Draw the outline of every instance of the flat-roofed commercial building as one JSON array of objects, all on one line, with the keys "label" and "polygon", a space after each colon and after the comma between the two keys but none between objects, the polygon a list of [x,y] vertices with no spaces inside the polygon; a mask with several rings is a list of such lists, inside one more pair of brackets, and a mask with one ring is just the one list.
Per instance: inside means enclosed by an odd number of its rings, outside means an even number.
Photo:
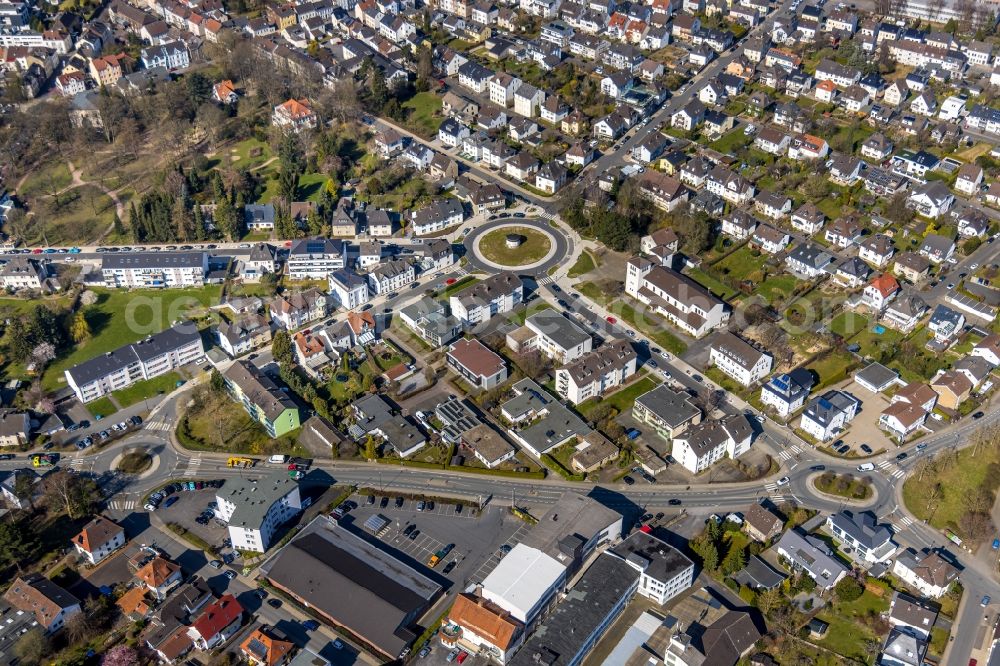
[{"label": "flat-roofed commercial building", "polygon": [[331,518],[321,515],[315,519],[277,555],[262,567],[263,573],[273,585],[333,625],[347,631],[361,642],[389,660],[394,660],[417,639],[417,623],[438,598],[442,590],[441,585],[365,538],[341,526]]}]

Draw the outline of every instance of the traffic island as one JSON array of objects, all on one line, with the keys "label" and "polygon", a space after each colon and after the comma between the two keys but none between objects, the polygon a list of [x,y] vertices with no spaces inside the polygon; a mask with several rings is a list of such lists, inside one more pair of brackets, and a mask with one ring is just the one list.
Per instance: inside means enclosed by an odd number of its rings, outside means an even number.
[{"label": "traffic island", "polygon": [[860,477],[850,474],[836,474],[832,472],[825,472],[811,478],[810,482],[814,489],[823,494],[844,499],[853,502],[861,502],[866,503],[874,497],[875,493],[870,480],[866,477]]},{"label": "traffic island", "polygon": [[136,475],[141,474],[151,468],[153,464],[153,457],[145,451],[136,449],[128,451],[121,456],[117,462],[116,468],[119,472]]},{"label": "traffic island", "polygon": [[531,265],[545,258],[552,249],[552,239],[540,230],[524,226],[512,226],[494,230],[486,233],[477,242],[479,253],[488,261],[499,266],[515,268]]}]

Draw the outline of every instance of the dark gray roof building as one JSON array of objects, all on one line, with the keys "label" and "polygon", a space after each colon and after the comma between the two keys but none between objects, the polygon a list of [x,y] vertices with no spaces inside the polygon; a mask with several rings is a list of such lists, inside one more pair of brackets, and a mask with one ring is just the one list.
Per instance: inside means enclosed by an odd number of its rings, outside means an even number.
[{"label": "dark gray roof building", "polygon": [[415,628],[421,617],[441,593],[441,585],[361,536],[343,527],[327,516],[318,516],[274,558],[263,566],[263,571],[272,584],[313,610],[329,623],[346,629],[365,643],[392,660],[416,639]]}]

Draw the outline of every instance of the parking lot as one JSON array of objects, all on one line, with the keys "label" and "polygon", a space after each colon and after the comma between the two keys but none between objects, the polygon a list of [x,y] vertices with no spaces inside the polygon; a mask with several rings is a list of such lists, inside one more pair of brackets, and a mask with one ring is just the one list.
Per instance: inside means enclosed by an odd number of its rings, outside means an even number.
[{"label": "parking lot", "polygon": [[[429,560],[434,553],[451,544],[452,549],[433,570],[435,575],[453,584],[448,593],[454,593],[473,583],[479,583],[497,564],[496,552],[506,543],[516,543],[516,536],[528,528],[526,524],[510,514],[508,509],[498,506],[489,506],[478,516],[466,505],[459,514],[452,502],[436,502],[432,510],[417,511],[417,500],[405,499],[401,507],[396,507],[395,496],[389,496],[386,507],[382,507],[378,497],[373,505],[367,505],[367,497],[356,495],[351,499],[359,505],[343,519],[352,521],[358,529],[363,529],[364,522],[373,515],[381,515],[391,522],[379,538],[388,548],[413,564],[426,569]],[[453,561],[455,566],[446,575],[444,571]],[[492,566],[485,568],[492,560]]]},{"label": "parking lot", "polygon": [[[201,513],[216,499],[216,489],[211,488],[201,490],[176,492],[169,496],[156,510],[157,517],[167,523],[175,523],[209,543],[215,545],[221,545],[223,539],[228,536],[228,530],[223,524],[215,520],[210,520],[205,524],[199,524],[196,520]],[[167,503],[174,497],[178,498],[168,507]]]}]

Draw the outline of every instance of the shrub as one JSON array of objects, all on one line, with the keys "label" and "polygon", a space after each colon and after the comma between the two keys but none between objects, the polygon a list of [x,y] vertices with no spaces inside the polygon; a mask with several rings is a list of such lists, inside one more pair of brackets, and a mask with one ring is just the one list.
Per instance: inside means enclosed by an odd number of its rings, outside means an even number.
[{"label": "shrub", "polygon": [[855,578],[849,576],[844,578],[836,584],[835,589],[837,595],[840,600],[846,602],[852,602],[861,597],[864,591],[862,587]]}]

